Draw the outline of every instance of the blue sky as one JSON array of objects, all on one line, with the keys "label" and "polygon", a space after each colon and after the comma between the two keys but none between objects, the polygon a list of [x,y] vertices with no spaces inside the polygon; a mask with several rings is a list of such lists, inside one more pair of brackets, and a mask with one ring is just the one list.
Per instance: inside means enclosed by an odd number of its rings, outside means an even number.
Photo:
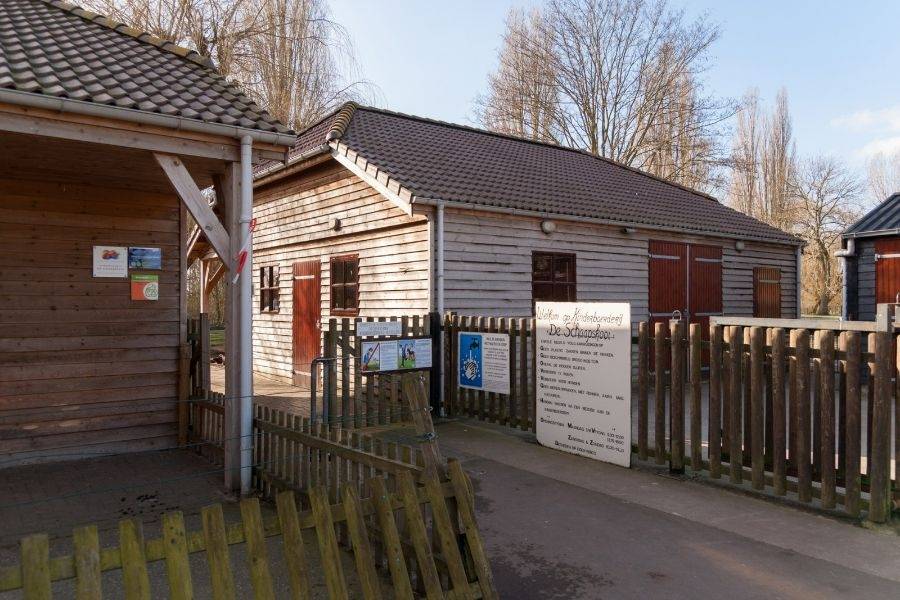
[{"label": "blue sky", "polygon": [[[828,2],[748,0],[671,0],[672,7],[683,7],[692,16],[704,14],[721,25],[722,35],[712,50],[705,85],[717,96],[738,98],[750,87],[757,87],[763,100],[770,103],[780,86],[788,89],[798,149],[801,155],[834,154],[862,172],[866,156],[877,149],[900,150],[900,37],[895,32],[900,19],[900,1]],[[381,87],[382,104],[390,109],[461,123],[474,123],[473,100],[486,89],[487,75],[493,68],[508,7],[533,4],[506,0],[429,2],[406,0],[330,0],[334,16],[352,35],[363,75]]]}]

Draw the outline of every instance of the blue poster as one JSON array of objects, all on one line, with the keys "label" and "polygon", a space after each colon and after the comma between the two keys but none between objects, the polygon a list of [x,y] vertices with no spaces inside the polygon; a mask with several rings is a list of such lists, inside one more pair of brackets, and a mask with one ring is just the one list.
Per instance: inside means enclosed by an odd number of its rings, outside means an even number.
[{"label": "blue poster", "polygon": [[162,268],[161,261],[161,249],[149,247],[130,247],[128,250],[128,266],[130,269],[145,270],[159,270]]},{"label": "blue poster", "polygon": [[459,386],[464,387],[482,389],[483,385],[483,343],[482,334],[472,333],[459,333]]}]

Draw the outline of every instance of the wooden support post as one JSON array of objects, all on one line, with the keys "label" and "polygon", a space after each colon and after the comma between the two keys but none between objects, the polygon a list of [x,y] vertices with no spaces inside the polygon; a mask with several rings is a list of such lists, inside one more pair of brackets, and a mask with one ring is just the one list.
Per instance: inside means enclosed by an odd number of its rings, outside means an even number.
[{"label": "wooden support post", "polygon": [[730,429],[730,447],[729,451],[730,465],[730,482],[738,484],[742,483],[743,478],[742,425],[742,392],[743,388],[741,384],[743,331],[741,327],[733,326],[730,329],[730,338],[729,349],[730,361],[729,372],[730,378],[729,387],[730,397],[729,401],[730,413],[729,425]]},{"label": "wooden support post", "polygon": [[709,383],[708,416],[708,459],[710,476],[715,479],[719,479],[721,472],[721,448],[722,444],[721,435],[722,428],[721,423],[722,362],[723,361],[722,346],[723,326],[710,325],[710,360]]},{"label": "wooden support post", "polygon": [[199,317],[200,328],[199,335],[199,361],[198,368],[200,376],[200,387],[206,395],[211,389],[210,358],[210,338],[209,315],[206,313],[201,313]]},{"label": "wooden support post", "polygon": [[666,429],[666,409],[665,405],[666,391],[666,380],[665,376],[666,366],[666,342],[664,324],[657,322],[655,326],[654,336],[655,356],[655,427],[654,431],[655,445],[655,461],[659,466],[666,463],[666,449],[665,445]]},{"label": "wooden support post", "polygon": [[857,332],[846,332],[846,389],[845,416],[846,430],[844,474],[845,484],[845,510],[851,517],[858,517],[860,512],[860,500],[861,484],[860,469],[861,455],[861,384],[860,379],[862,366],[861,353],[861,335]]},{"label": "wooden support post", "polygon": [[785,391],[785,337],[783,329],[779,328],[772,331],[772,414],[773,482],[774,490],[777,495],[785,495],[787,490],[786,483],[786,446],[786,414]]},{"label": "wooden support post", "polygon": [[796,476],[797,472],[797,410],[798,398],[797,391],[796,354],[797,338],[800,330],[792,329],[789,334],[789,347],[794,350],[794,354],[788,358],[788,389],[789,393],[788,400],[788,452],[789,456],[788,463],[788,473]]},{"label": "wooden support post", "polygon": [[638,349],[638,456],[640,460],[647,460],[648,454],[648,410],[649,366],[649,344],[650,340],[649,323],[640,321],[638,329],[639,334]]},{"label": "wooden support post", "polygon": [[834,333],[829,330],[821,331],[819,340],[820,356],[820,383],[819,404],[821,412],[819,423],[821,430],[819,436],[821,444],[820,448],[821,500],[823,508],[834,508],[836,501],[835,446],[834,347]]},{"label": "wooden support post", "polygon": [[179,370],[177,415],[178,430],[177,437],[179,446],[184,446],[188,445],[189,423],[190,374],[191,345],[187,343],[179,345]]},{"label": "wooden support post", "polygon": [[892,506],[890,487],[890,475],[891,381],[891,364],[892,334],[887,332],[879,332],[875,334],[875,387],[872,426],[872,436],[869,474],[870,490],[869,521],[881,523],[890,520]]},{"label": "wooden support post", "polygon": [[685,324],[680,320],[670,324],[671,349],[670,392],[670,472],[675,473],[684,473],[684,390],[685,358]]},{"label": "wooden support post", "polygon": [[690,328],[690,383],[691,387],[690,420],[691,470],[698,473],[702,468],[702,404],[701,400],[702,390],[702,351],[701,328],[700,323],[691,323]]},{"label": "wooden support post", "polygon": [[752,327],[750,333],[751,350],[750,355],[750,396],[749,400],[751,421],[750,432],[750,446],[752,473],[752,487],[757,490],[762,490],[765,485],[764,442],[764,424],[763,409],[765,382],[764,378],[765,374],[764,364],[765,358],[765,330],[760,327]]},{"label": "wooden support post", "polygon": [[[821,474],[821,449],[822,445],[821,436],[821,352],[818,356],[814,357],[811,363],[810,399],[812,415],[811,435],[812,439],[810,448],[812,453],[812,480],[820,480]],[[821,347],[821,336],[824,330],[817,330],[813,332],[811,350],[820,351]]]},{"label": "wooden support post", "polygon": [[811,440],[810,431],[811,423],[809,386],[810,382],[809,333],[805,330],[800,330],[797,336],[796,356],[797,400],[797,419],[796,423],[797,431],[797,455],[796,459],[798,482],[798,494],[800,502],[812,502],[812,479],[810,449]]}]

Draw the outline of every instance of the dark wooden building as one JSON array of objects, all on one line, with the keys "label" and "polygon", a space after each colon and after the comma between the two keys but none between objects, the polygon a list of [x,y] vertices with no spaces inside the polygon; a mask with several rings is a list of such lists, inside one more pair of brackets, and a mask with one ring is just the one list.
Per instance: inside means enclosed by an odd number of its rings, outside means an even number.
[{"label": "dark wooden building", "polygon": [[837,254],[843,264],[844,281],[843,290],[843,318],[851,320],[874,320],[878,303],[894,303],[900,301],[900,192],[889,197],[846,230],[842,237],[842,249]]}]

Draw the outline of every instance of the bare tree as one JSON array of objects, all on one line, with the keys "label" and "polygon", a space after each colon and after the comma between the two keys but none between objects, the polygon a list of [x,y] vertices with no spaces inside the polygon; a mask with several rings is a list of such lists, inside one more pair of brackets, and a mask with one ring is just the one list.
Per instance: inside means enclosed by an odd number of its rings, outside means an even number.
[{"label": "bare tree", "polygon": [[828,157],[816,157],[803,162],[792,185],[792,192],[796,200],[796,231],[807,243],[804,255],[804,277],[802,288],[807,303],[817,315],[826,315],[835,309],[840,297],[841,275],[834,253],[840,246],[840,236],[843,230],[859,216],[858,203],[863,187],[859,180],[835,159]]},{"label": "bare tree", "polygon": [[870,158],[867,164],[867,171],[868,187],[873,201],[877,203],[886,199],[894,193],[900,192],[900,152],[887,155],[880,153]]},{"label": "bare tree", "polygon": [[705,66],[707,52],[720,33],[717,27],[704,18],[687,24],[683,11],[671,10],[665,0],[551,0],[543,11],[533,13],[526,19],[521,13],[510,17],[497,71],[491,76],[489,93],[482,101],[482,124],[498,130],[567,145],[653,171],[677,181],[706,183],[717,162],[716,132],[722,121],[733,113],[731,103],[719,102],[703,94],[697,80]]},{"label": "bare tree", "polygon": [[728,194],[730,204],[736,209],[786,231],[791,230],[796,220],[793,189],[796,166],[796,155],[786,90],[782,89],[778,95],[771,115],[763,115],[757,91],[752,89],[745,94],[738,114],[731,159],[731,176]]},{"label": "bare tree", "polygon": [[299,130],[305,127],[346,99],[366,100],[372,98],[378,93],[373,85],[356,77],[357,70],[352,45],[346,31],[331,19],[325,0],[87,0],[87,5],[93,9],[212,58],[223,75],[238,82],[258,102],[277,118]]}]

